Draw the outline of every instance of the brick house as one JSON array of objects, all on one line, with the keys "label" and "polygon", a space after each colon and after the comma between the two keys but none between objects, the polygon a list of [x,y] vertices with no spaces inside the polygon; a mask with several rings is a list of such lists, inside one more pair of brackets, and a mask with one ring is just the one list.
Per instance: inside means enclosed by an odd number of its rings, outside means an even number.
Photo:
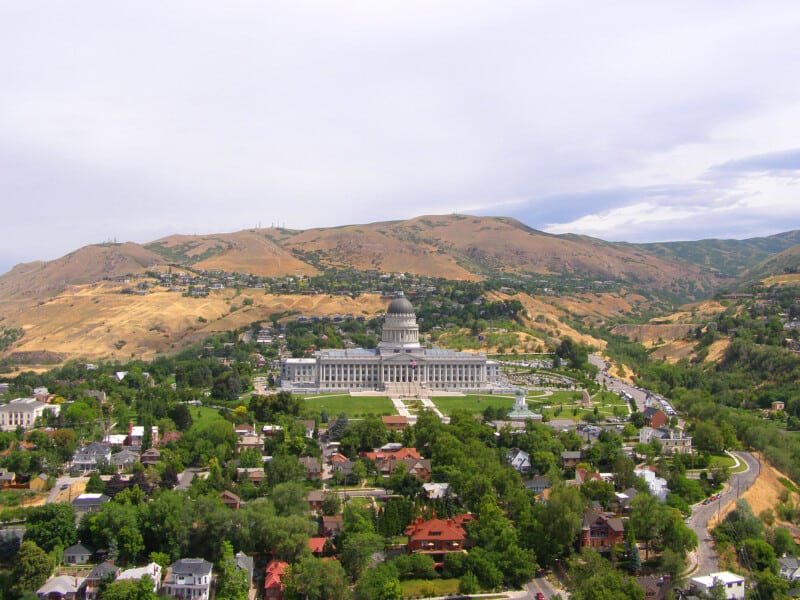
[{"label": "brick house", "polygon": [[648,407],[643,411],[644,421],[646,426],[655,429],[665,426],[668,422],[668,417],[661,409],[654,407]]},{"label": "brick house", "polygon": [[580,543],[581,548],[589,547],[601,551],[609,550],[618,544],[623,543],[624,537],[624,527],[622,521],[615,516],[599,511],[588,509],[584,512]]},{"label": "brick house", "polygon": [[425,521],[420,517],[406,528],[404,532],[408,539],[406,547],[408,553],[424,553],[432,556],[436,562],[441,562],[444,558],[445,553],[462,552],[469,543],[464,524],[474,519],[470,513],[449,519],[441,519],[435,518]]}]

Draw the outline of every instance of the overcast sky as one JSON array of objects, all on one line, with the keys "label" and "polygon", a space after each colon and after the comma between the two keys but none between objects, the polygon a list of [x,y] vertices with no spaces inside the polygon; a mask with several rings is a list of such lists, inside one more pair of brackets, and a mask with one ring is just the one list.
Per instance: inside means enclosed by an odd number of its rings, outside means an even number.
[{"label": "overcast sky", "polygon": [[0,0],[0,192],[3,198],[0,273],[18,262],[53,259],[83,245],[112,240],[146,242],[171,233],[214,233],[274,224],[299,229],[453,213],[512,216],[535,228],[555,233],[574,232],[614,241],[650,241],[761,236],[800,227],[800,2],[501,1],[224,1],[49,2]]}]

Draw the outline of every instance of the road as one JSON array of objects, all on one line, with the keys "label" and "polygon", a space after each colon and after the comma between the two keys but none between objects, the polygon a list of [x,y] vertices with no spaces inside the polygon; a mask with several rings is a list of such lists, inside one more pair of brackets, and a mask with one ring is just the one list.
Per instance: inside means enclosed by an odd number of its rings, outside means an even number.
[{"label": "road", "polygon": [[[689,525],[695,532],[698,538],[698,548],[696,552],[697,565],[693,575],[706,575],[719,570],[719,563],[718,556],[713,547],[713,542],[707,529],[708,522],[711,517],[720,512],[730,503],[736,501],[737,497],[745,492],[754,482],[760,470],[760,463],[751,453],[739,451],[736,455],[748,465],[747,470],[740,473],[736,473],[731,476],[720,499],[707,505],[698,504],[694,506]],[[601,371],[597,376],[597,382],[606,384],[608,389],[616,392],[625,391],[632,395],[640,411],[644,411],[647,392],[611,376],[603,374],[602,370],[605,366],[605,362],[599,355],[590,355],[589,359],[591,363],[598,367]],[[679,423],[683,424],[679,416]]]},{"label": "road", "polygon": [[72,477],[68,475],[63,475],[58,477],[46,500],[47,503],[68,503],[75,499],[85,488],[88,478],[86,477]]},{"label": "road", "polygon": [[753,484],[759,473],[760,465],[757,459],[751,454],[747,452],[737,452],[736,455],[748,465],[747,470],[740,473],[732,474],[719,500],[712,502],[707,505],[698,504],[694,506],[689,526],[697,533],[699,545],[696,553],[697,565],[694,576],[705,575],[719,571],[719,563],[718,556],[713,547],[713,541],[707,529],[708,521],[715,515],[720,513],[728,504],[733,502]]}]

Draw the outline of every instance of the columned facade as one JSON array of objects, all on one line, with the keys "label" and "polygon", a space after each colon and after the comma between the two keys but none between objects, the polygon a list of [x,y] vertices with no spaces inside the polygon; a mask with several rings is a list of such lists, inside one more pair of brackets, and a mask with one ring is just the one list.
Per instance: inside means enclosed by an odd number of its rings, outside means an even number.
[{"label": "columned facade", "polygon": [[319,350],[312,359],[282,359],[281,386],[294,389],[311,388],[322,391],[343,390],[391,390],[413,394],[423,390],[481,391],[491,387],[499,375],[499,364],[487,360],[485,354],[422,348],[419,342],[419,330],[411,303],[404,297],[393,299],[387,310],[380,343],[377,349]]}]

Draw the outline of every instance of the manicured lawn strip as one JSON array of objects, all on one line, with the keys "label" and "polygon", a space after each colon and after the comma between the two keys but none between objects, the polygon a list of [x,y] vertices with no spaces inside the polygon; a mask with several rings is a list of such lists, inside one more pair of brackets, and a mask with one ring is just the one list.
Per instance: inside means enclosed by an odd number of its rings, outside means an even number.
[{"label": "manicured lawn strip", "polygon": [[428,580],[412,579],[401,581],[402,595],[405,598],[420,598],[436,596],[448,596],[456,594],[458,590],[459,579],[434,579]]},{"label": "manicured lawn strip", "polygon": [[225,420],[223,416],[219,414],[219,409],[202,406],[190,406],[189,409],[193,422],[193,427],[203,427],[217,420]]},{"label": "manicured lawn strip", "polygon": [[432,401],[442,413],[448,415],[457,410],[466,410],[475,414],[482,413],[486,407],[501,408],[511,410],[515,400],[509,396],[477,395],[467,395],[463,397],[445,396],[431,398]]},{"label": "manicured lawn strip", "polygon": [[717,466],[723,466],[732,469],[736,464],[735,459],[727,455],[717,455],[711,456],[708,469]]},{"label": "manicured lawn strip", "polygon": [[333,419],[342,413],[346,413],[349,418],[359,418],[370,414],[379,415],[392,415],[396,414],[390,399],[384,396],[352,396],[346,394],[328,395],[307,397],[302,399],[302,412],[307,418],[319,417],[323,408],[327,411],[329,418]]}]

